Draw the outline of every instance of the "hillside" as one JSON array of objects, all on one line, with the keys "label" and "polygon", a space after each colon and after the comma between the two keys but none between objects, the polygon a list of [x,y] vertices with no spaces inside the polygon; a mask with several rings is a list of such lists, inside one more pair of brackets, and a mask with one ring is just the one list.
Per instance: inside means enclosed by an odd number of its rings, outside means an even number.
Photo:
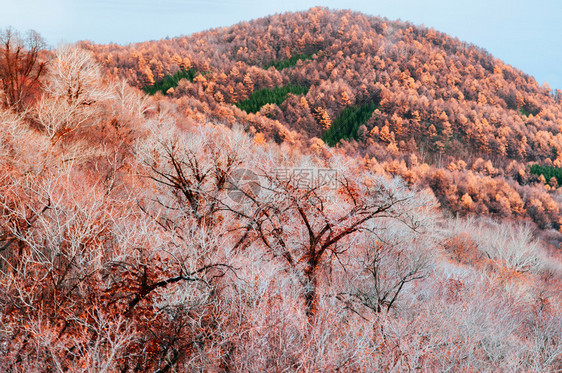
[{"label": "hillside", "polygon": [[[532,163],[551,168],[550,174],[562,166],[562,110],[560,93],[538,85],[533,78],[497,59],[481,49],[430,29],[351,12],[315,8],[308,12],[283,14],[184,37],[125,46],[81,44],[93,52],[108,72],[141,88],[152,86],[181,70],[198,71],[192,78],[179,81],[177,86],[166,85],[165,94],[188,116],[243,124],[250,133],[261,133],[266,139],[293,144],[302,149],[336,143],[348,154],[365,158],[371,165],[403,177],[409,184],[431,187],[444,208],[454,214],[474,214],[514,219],[529,218],[543,229],[560,230],[560,199],[557,179],[541,179],[529,170]],[[282,95],[276,92],[289,85],[306,88],[298,94]],[[242,111],[243,105],[252,105],[256,109]]]},{"label": "hillside", "polygon": [[562,289],[560,168],[562,112],[558,97],[527,76],[477,48],[428,29],[349,12],[314,8],[307,12],[283,14],[184,37],[124,46],[80,43],[47,50],[36,32],[23,37],[12,30],[0,30],[0,358],[0,371],[211,372],[314,371],[557,371],[562,365]]}]

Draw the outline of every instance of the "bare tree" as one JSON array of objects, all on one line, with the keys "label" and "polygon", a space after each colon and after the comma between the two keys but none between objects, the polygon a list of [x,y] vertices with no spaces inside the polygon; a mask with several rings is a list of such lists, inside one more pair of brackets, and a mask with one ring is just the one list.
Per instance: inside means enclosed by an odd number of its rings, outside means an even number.
[{"label": "bare tree", "polygon": [[44,87],[44,93],[37,106],[36,115],[38,121],[43,127],[48,136],[55,141],[66,134],[75,130],[94,117],[96,104],[112,96],[111,88],[103,83],[100,67],[94,59],[90,52],[71,45],[61,45],[55,52],[55,57],[50,64]]},{"label": "bare tree", "polygon": [[264,194],[257,197],[247,194],[252,208],[249,213],[247,206],[244,210],[228,207],[248,222],[236,247],[242,247],[250,240],[260,240],[273,256],[283,258],[290,271],[296,273],[303,287],[306,313],[312,322],[317,306],[317,287],[323,267],[328,266],[327,262],[352,249],[353,245],[349,240],[356,235],[371,235],[376,232],[370,229],[372,221],[383,219],[394,219],[406,225],[412,230],[417,230],[423,222],[422,210],[429,210],[435,207],[430,197],[421,196],[405,187],[401,181],[371,174],[363,169],[363,175],[349,171],[339,172],[335,179],[321,180],[310,184],[299,178],[298,171],[287,179],[280,179],[279,175],[272,171],[262,173]]},{"label": "bare tree", "polygon": [[[435,233],[431,235],[424,234],[420,231],[415,231],[399,226],[394,222],[387,221],[375,228],[374,236],[377,238],[372,243],[358,259],[359,267],[352,275],[347,285],[352,289],[338,294],[337,298],[345,303],[349,309],[362,315],[358,308],[354,307],[354,303],[358,303],[376,313],[388,312],[398,304],[399,298],[408,283],[422,279],[427,276],[432,262],[435,258],[436,244],[434,239]],[[427,233],[427,227],[423,228]]]},{"label": "bare tree", "polygon": [[39,87],[40,80],[45,71],[45,62],[41,57],[41,53],[46,47],[45,43],[41,37],[37,32],[30,30],[24,38],[16,31],[8,27],[7,29],[0,31],[0,100],[4,106],[11,107],[18,111],[23,111],[27,101]]}]

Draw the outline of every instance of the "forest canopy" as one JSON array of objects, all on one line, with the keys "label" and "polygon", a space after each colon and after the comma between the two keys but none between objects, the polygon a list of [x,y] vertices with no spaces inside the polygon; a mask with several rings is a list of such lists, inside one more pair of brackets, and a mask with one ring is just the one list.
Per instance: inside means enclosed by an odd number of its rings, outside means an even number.
[{"label": "forest canopy", "polygon": [[308,87],[289,84],[284,86],[271,89],[266,88],[253,92],[250,98],[235,104],[241,109],[249,113],[257,113],[265,104],[282,104],[285,100],[288,94],[302,95],[308,93]]},{"label": "forest canopy", "polygon": [[367,122],[376,108],[375,103],[370,103],[361,106],[346,108],[342,112],[330,127],[323,135],[323,139],[328,145],[333,146],[337,144],[341,140],[358,139],[358,129]]},{"label": "forest canopy", "polygon": [[186,79],[192,82],[196,75],[197,71],[193,69],[186,70],[180,70],[173,75],[169,75],[165,77],[161,80],[143,88],[144,92],[153,95],[157,92],[161,92],[163,95],[167,94],[170,89],[177,87],[181,79]]}]

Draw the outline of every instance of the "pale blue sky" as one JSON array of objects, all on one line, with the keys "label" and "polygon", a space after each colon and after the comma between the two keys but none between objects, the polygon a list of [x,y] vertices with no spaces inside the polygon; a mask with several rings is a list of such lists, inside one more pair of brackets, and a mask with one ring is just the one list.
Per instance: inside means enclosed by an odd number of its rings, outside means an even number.
[{"label": "pale blue sky", "polygon": [[562,0],[476,0],[464,1],[442,0],[375,0],[345,1],[339,0],[317,1],[302,0],[298,1],[212,0],[56,0],[0,0],[0,28],[10,25],[20,30],[35,29],[53,46],[62,41],[72,42],[86,39],[101,43],[114,42],[121,44],[184,35],[220,26],[228,26],[244,20],[248,20],[286,11],[304,10],[317,5],[338,9],[352,9],[371,15],[380,15],[392,20],[399,19],[429,26],[485,48],[495,56],[535,77],[540,84],[546,81],[552,88],[562,88]]}]

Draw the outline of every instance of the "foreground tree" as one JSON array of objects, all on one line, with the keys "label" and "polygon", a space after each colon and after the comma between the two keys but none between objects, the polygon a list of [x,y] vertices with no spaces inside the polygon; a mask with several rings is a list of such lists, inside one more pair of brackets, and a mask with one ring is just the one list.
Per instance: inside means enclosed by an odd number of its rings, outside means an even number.
[{"label": "foreground tree", "polygon": [[[330,174],[328,178],[316,175],[314,179],[303,179],[302,168],[291,169],[288,179],[272,172],[262,174],[263,196],[254,197],[247,193],[247,197],[252,206],[250,210],[233,209],[239,215],[247,220],[244,232],[237,246],[242,246],[249,240],[256,239],[262,242],[269,253],[275,257],[282,258],[290,272],[295,273],[302,285],[306,311],[309,321],[313,322],[318,303],[318,287],[324,270],[331,267],[332,260],[339,260],[339,256],[349,251],[359,254],[366,237],[377,237],[385,228],[373,223],[377,221],[397,220],[413,231],[423,228],[424,218],[435,206],[433,200],[428,196],[420,195],[408,189],[398,179],[390,179],[365,172],[361,175],[335,169],[319,170]],[[390,308],[395,301],[389,299],[385,304]],[[407,275],[407,281],[414,274]]]}]

